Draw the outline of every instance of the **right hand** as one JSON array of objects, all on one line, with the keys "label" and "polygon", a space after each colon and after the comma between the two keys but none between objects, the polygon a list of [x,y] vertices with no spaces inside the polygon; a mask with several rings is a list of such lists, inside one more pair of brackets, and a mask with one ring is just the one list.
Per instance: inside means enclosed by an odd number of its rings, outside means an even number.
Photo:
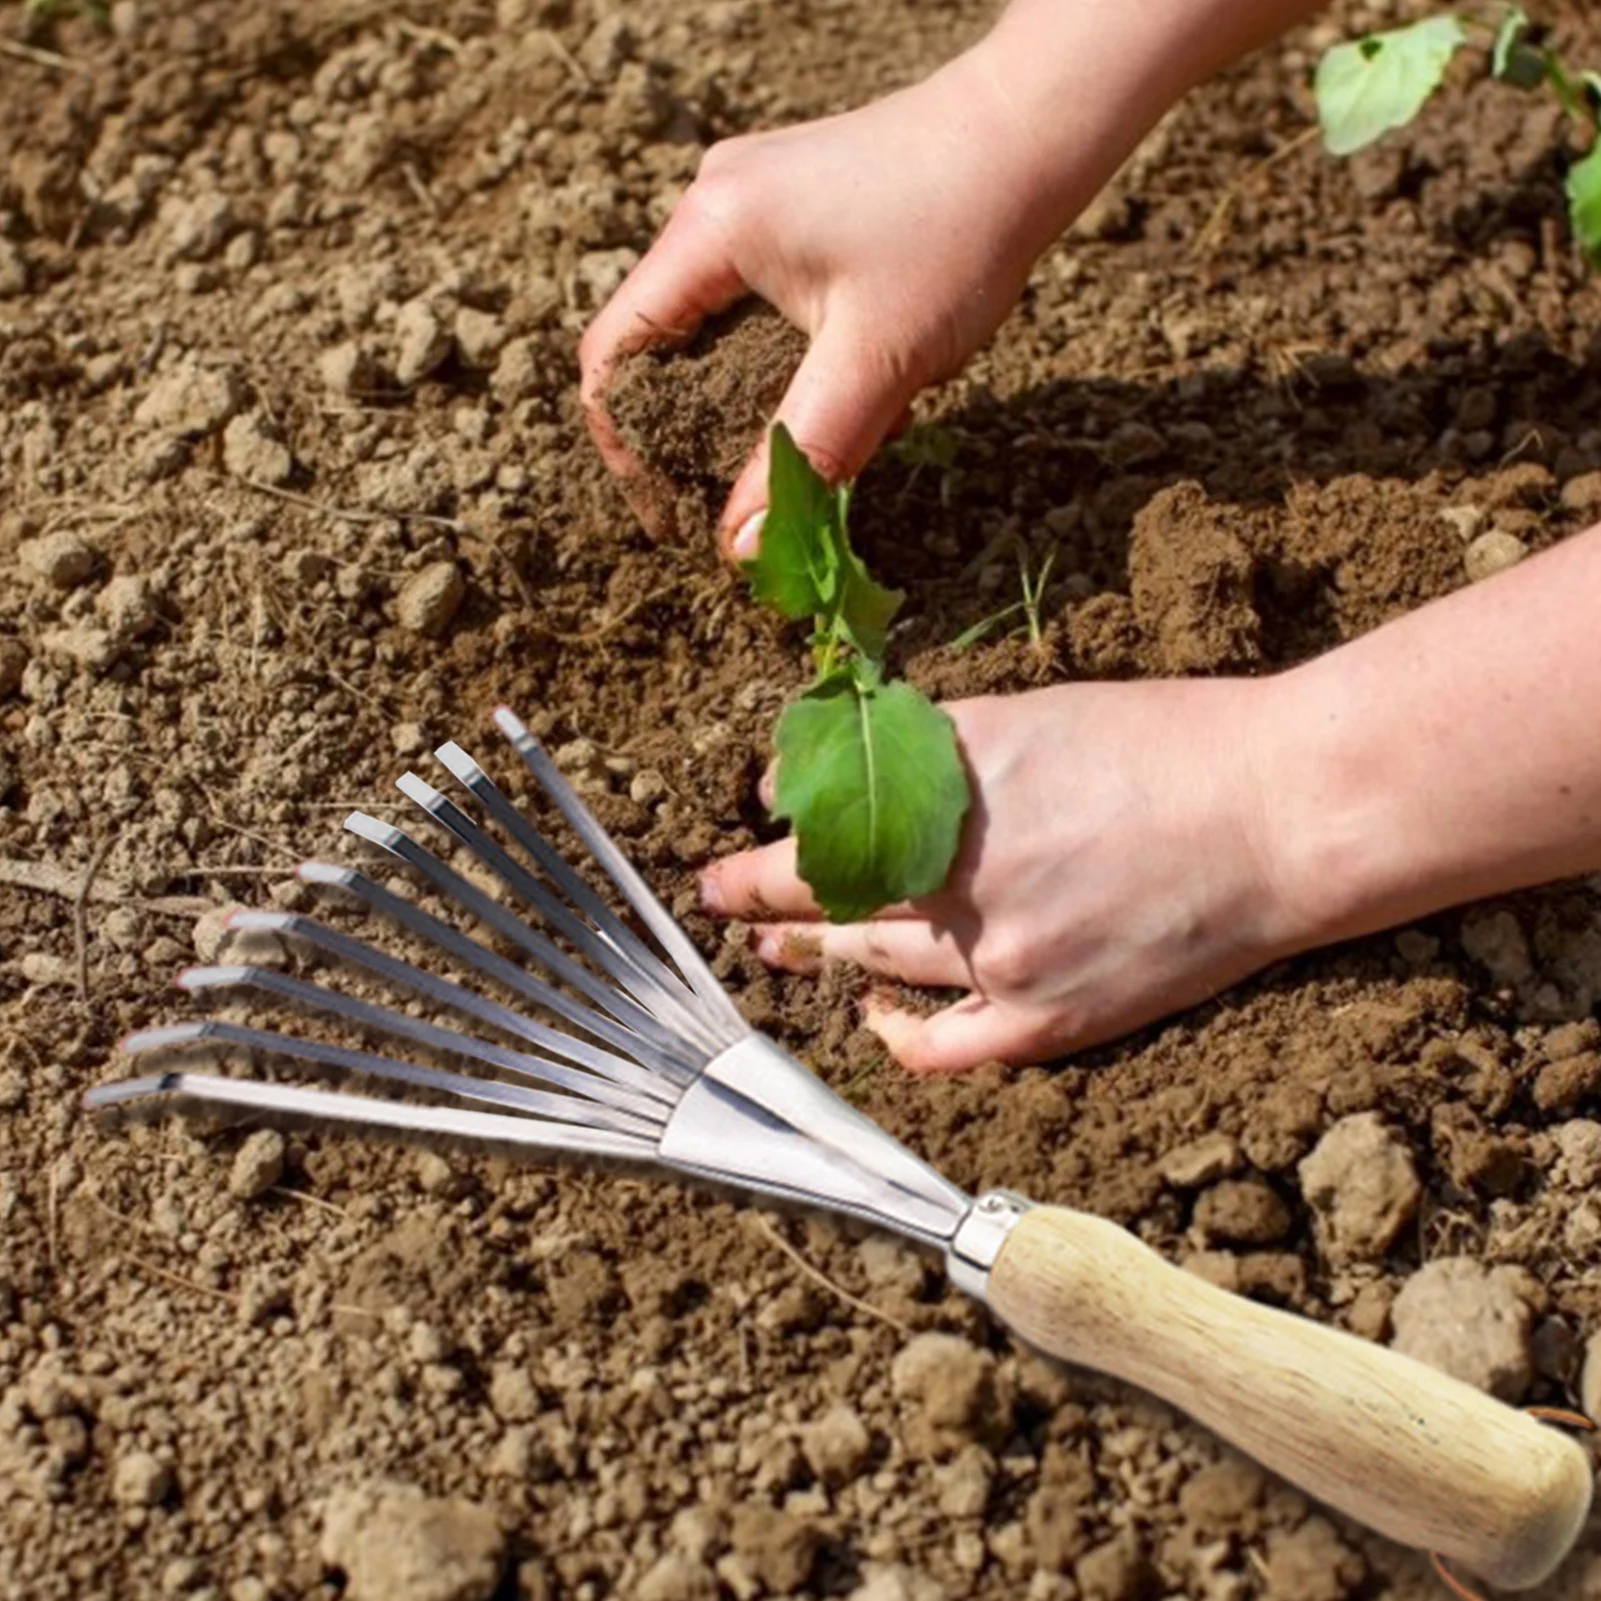
[{"label": "right hand", "polygon": [[[903,417],[919,389],[954,372],[995,331],[1018,297],[1036,256],[1061,224],[1042,220],[1042,182],[1033,165],[1037,146],[981,53],[970,51],[920,84],[856,111],[784,130],[732,139],[713,146],[655,244],[587,330],[581,346],[582,397],[591,431],[645,525],[664,533],[670,503],[623,444],[607,413],[604,394],[617,361],[655,342],[686,340],[704,319],[755,292],[810,336],[810,348],[777,413],[819,470],[835,482],[854,476]],[[719,523],[724,553],[741,559],[753,554],[767,485],[765,438],[738,478]]]}]

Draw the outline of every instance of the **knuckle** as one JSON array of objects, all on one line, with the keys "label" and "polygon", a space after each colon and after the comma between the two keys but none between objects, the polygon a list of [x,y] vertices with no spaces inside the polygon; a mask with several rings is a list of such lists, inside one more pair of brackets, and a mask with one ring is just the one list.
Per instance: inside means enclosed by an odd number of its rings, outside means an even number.
[{"label": "knuckle", "polygon": [[1039,976],[1040,966],[1037,943],[1025,935],[1010,932],[987,936],[974,952],[974,974],[980,992],[1005,996],[1024,994],[1030,990]]}]

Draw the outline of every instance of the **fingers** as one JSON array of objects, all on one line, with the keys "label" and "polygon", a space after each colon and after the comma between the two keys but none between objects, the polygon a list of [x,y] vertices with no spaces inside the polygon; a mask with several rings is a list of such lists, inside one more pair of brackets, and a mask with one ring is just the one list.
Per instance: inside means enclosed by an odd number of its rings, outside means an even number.
[{"label": "fingers", "polygon": [[994,1003],[978,995],[973,995],[931,1016],[920,1016],[871,999],[864,1007],[863,1022],[906,1069],[918,1075],[948,1075],[964,1072],[993,1061],[1017,1065],[1045,1060],[1060,1050],[1047,1023],[1035,1012]]},{"label": "fingers", "polygon": [[767,846],[726,857],[707,868],[699,881],[702,907],[713,915],[767,922],[787,918],[819,918],[822,914],[807,886],[796,869],[796,842],[792,837]]},{"label": "fingers", "polygon": [[918,986],[937,987],[971,986],[971,967],[951,933],[923,919],[838,925],[822,923],[771,924],[758,929],[757,954],[770,965],[798,973],[815,973],[827,962],[844,961],[875,975]]},{"label": "fingers", "polygon": [[681,204],[651,249],[590,324],[580,345],[581,398],[590,433],[608,466],[618,476],[641,518],[654,527],[670,500],[653,484],[619,435],[605,407],[605,394],[618,361],[655,343],[678,343],[690,337],[706,318],[728,307],[748,291],[716,229],[708,224],[697,205]]},{"label": "fingers", "polygon": [[[844,319],[837,316],[819,329],[776,414],[820,473],[834,483],[856,476],[906,409],[917,387],[908,373],[896,371]],[[743,469],[730,494],[719,526],[719,542],[730,559],[746,560],[754,556],[759,536],[758,516],[765,508],[768,465],[767,442],[765,436]]]}]

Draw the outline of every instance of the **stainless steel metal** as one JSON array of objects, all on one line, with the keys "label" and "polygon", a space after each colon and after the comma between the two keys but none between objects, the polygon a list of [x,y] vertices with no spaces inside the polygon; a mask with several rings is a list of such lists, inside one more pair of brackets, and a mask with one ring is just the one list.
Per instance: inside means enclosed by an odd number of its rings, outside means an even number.
[{"label": "stainless steel metal", "polygon": [[432,1105],[426,1105],[199,1074],[171,1072],[98,1086],[85,1097],[87,1107],[98,1112],[124,1111],[145,1100],[175,1110],[226,1108],[252,1116],[281,1117],[318,1128],[344,1126],[362,1130],[456,1139],[495,1148],[531,1149],[549,1154],[578,1155],[634,1161],[649,1160],[654,1148],[653,1140],[624,1133]]},{"label": "stainless steel metal", "polygon": [[[299,939],[392,988],[455,1014],[451,1026],[271,968],[245,964],[190,969],[178,982],[191,991],[247,987],[329,1016],[362,1032],[402,1040],[442,1058],[440,1066],[403,1061],[383,1052],[267,1031],[220,1018],[142,1032],[125,1043],[131,1054],[231,1046],[288,1058],[396,1090],[469,1102],[469,1108],[328,1092],[180,1070],[92,1091],[90,1106],[124,1108],[139,1099],[388,1131],[481,1139],[499,1146],[620,1158],[784,1201],[848,1214],[948,1253],[973,1201],[834,1093],[780,1046],[751,1030],[688,940],[520,721],[503,711],[496,719],[539,784],[645,924],[665,955],[650,950],[456,744],[443,747],[439,757],[544,876],[544,883],[445,795],[408,773],[401,790],[542,919],[542,933],[398,828],[358,812],[345,826],[420,873],[435,889],[544,970],[541,977],[353,869],[312,862],[299,869],[304,882],[349,892],[448,958],[459,977],[445,977],[296,912],[237,913],[229,927]],[[510,993],[512,1005],[462,981],[476,975]]]},{"label": "stainless steel metal", "polygon": [[699,1080],[686,1091],[660,1137],[659,1154],[666,1165],[702,1178],[717,1178],[766,1195],[846,1212],[924,1243],[943,1248],[968,1208],[971,1200],[826,1087],[790,1055],[765,1037],[754,1034],[708,1063]]},{"label": "stainless steel metal", "polygon": [[962,1219],[949,1242],[945,1253],[947,1273],[953,1285],[980,1302],[986,1300],[989,1273],[1010,1231],[1034,1203],[1010,1191],[993,1190],[980,1195]]}]

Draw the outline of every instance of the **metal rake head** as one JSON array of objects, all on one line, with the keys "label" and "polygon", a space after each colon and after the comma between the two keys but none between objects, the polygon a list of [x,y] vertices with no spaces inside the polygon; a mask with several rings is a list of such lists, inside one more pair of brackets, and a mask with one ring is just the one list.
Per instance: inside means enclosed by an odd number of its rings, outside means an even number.
[{"label": "metal rake head", "polygon": [[[148,1029],[123,1042],[135,1056],[217,1043],[294,1059],[324,1073],[436,1098],[433,1102],[348,1094],[175,1070],[98,1087],[86,1099],[97,1110],[181,1104],[321,1124],[460,1138],[551,1153],[641,1161],[799,1201],[854,1212],[933,1244],[945,1244],[969,1199],[823,1087],[802,1065],[749,1027],[696,949],[521,721],[502,707],[494,719],[530,772],[638,918],[656,948],[625,922],[458,744],[445,744],[435,754],[520,855],[512,853],[450,798],[410,772],[398,780],[401,791],[500,881],[529,916],[526,920],[402,831],[359,811],[345,827],[402,862],[540,971],[510,959],[352,867],[307,861],[298,871],[303,882],[345,890],[438,952],[462,978],[445,978],[300,913],[249,910],[232,914],[231,928],[286,934],[464,1021],[456,1028],[258,964],[189,968],[177,981],[187,991],[247,988],[434,1056],[471,1063],[469,1072],[214,1018]],[[512,1003],[461,981],[486,980]]]}]

